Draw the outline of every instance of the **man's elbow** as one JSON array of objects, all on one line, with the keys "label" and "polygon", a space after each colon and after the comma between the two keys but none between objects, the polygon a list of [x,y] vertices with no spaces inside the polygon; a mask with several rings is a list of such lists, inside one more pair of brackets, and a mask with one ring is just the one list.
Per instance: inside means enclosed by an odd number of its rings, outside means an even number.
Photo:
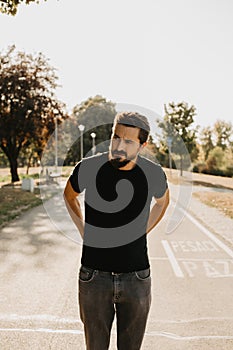
[{"label": "man's elbow", "polygon": [[63,195],[63,199],[65,203],[66,206],[68,206],[69,200],[67,196],[67,194],[64,190]]},{"label": "man's elbow", "polygon": [[166,210],[169,205],[170,201],[170,196],[169,189],[167,189],[165,195],[165,199],[163,205],[164,210]]},{"label": "man's elbow", "polygon": [[166,196],[167,205],[169,205],[170,201],[170,193],[169,189],[167,189]]},{"label": "man's elbow", "polygon": [[63,193],[63,197],[66,202],[68,201],[68,202],[74,198],[76,194],[74,192],[72,188],[69,180],[68,180],[64,190]]},{"label": "man's elbow", "polygon": [[67,200],[67,192],[66,187],[63,192],[63,198],[66,202]]}]

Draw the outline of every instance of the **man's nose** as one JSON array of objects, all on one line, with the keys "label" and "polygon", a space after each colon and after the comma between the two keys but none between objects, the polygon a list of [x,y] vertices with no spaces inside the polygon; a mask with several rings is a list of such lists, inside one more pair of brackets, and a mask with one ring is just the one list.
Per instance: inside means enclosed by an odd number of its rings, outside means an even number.
[{"label": "man's nose", "polygon": [[120,151],[124,151],[125,149],[125,143],[124,139],[120,139],[119,137],[117,145],[117,150]]}]

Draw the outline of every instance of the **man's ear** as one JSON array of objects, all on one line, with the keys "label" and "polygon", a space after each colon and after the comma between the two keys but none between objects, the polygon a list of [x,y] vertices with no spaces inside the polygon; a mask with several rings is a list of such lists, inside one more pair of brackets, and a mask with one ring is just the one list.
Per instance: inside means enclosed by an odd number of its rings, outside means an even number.
[{"label": "man's ear", "polygon": [[143,148],[147,146],[148,142],[147,141],[145,142],[142,144],[141,143],[141,148]]}]

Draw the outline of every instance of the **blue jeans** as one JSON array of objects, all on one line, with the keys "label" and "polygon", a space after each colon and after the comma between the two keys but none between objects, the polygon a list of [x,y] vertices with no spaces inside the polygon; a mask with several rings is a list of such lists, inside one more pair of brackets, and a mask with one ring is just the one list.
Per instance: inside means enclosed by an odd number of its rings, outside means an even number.
[{"label": "blue jeans", "polygon": [[80,316],[84,326],[86,345],[86,350],[106,350],[109,348],[111,328],[115,313],[117,324],[117,350],[139,350],[141,346],[146,326],[147,318],[151,302],[151,284],[150,269],[127,273],[117,273],[94,270],[85,266],[81,266],[79,273],[79,296]]}]

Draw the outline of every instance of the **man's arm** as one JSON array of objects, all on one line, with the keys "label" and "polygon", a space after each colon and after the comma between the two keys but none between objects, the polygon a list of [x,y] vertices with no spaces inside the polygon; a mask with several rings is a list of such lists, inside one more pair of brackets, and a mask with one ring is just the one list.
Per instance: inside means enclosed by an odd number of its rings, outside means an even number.
[{"label": "man's arm", "polygon": [[147,226],[147,234],[157,225],[164,215],[169,203],[169,189],[167,189],[164,195],[160,198],[155,198],[156,202],[152,208],[150,212],[150,213]]},{"label": "man's arm", "polygon": [[84,233],[84,222],[80,204],[78,199],[79,193],[75,192],[72,187],[72,186],[69,180],[68,179],[64,192],[64,200],[69,213],[73,221],[77,227],[83,239]]}]

